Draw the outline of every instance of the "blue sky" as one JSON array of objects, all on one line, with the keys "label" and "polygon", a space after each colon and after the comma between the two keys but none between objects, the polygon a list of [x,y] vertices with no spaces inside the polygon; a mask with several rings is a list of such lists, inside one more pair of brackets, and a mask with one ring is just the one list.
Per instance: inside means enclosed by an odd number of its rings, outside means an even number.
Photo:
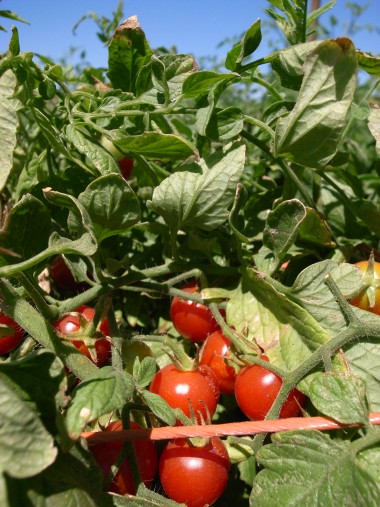
[{"label": "blue sky", "polygon": [[[270,6],[268,0],[124,0],[124,13],[126,17],[136,14],[152,48],[160,46],[170,47],[175,44],[179,53],[191,53],[197,58],[210,55],[226,56],[230,44],[217,49],[218,44],[227,38],[231,39],[241,34],[258,18],[264,21],[269,19],[264,9]],[[97,37],[95,23],[89,19],[80,24],[73,36],[72,29],[76,22],[90,10],[108,18],[117,5],[117,0],[0,0],[0,10],[10,9],[30,21],[30,25],[16,23],[19,31],[21,51],[31,51],[51,57],[56,61],[62,57],[68,58],[74,64],[79,58],[79,51],[85,51],[87,61],[94,66],[107,66],[107,51]],[[361,30],[352,37],[357,48],[376,54],[380,54],[380,0],[352,0],[360,6],[369,5],[365,12],[356,21],[362,25],[376,24],[378,30]],[[332,13],[339,22],[334,31],[334,36],[345,35],[348,23],[352,20],[351,12],[346,6],[347,0],[337,0],[337,5],[320,19],[328,25]],[[7,28],[8,33],[0,32],[0,54],[7,48],[13,22],[4,18],[0,18],[0,24]],[[264,33],[263,42],[255,56],[262,57],[270,52],[266,43],[271,37],[269,33]],[[69,48],[79,48],[71,58]]]}]

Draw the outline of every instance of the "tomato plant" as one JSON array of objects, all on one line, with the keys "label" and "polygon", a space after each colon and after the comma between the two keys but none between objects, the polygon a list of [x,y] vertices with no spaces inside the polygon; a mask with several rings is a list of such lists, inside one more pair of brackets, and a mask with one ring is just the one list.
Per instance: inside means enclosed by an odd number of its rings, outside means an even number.
[{"label": "tomato plant", "polygon": [[[73,313],[65,315],[54,324],[55,329],[61,334],[69,337],[72,334],[84,333],[85,331],[81,325],[81,316],[89,323],[93,320],[95,313],[95,309],[86,305],[80,305]],[[108,360],[111,353],[111,345],[109,340],[105,337],[110,335],[107,319],[105,319],[100,323],[99,330],[105,336],[96,338],[95,342],[96,362],[97,366],[103,366]],[[72,344],[83,354],[90,359],[93,360],[88,347],[84,341],[82,335],[82,339],[74,340],[76,339],[71,340]]]},{"label": "tomato plant", "polygon": [[[372,284],[364,291],[358,294],[351,299],[350,302],[351,305],[356,306],[364,310],[370,311],[376,314],[380,314],[380,284],[376,285],[373,283],[380,279],[380,262],[373,262],[373,279]],[[355,265],[359,267],[364,275],[368,272],[369,265],[369,261],[361,261],[355,264]]]},{"label": "tomato plant", "polygon": [[6,354],[13,350],[19,345],[22,340],[24,333],[24,331],[13,319],[2,312],[0,312],[0,324],[4,325],[9,327],[9,332],[3,335],[0,335],[0,355]]},{"label": "tomato plant", "polygon": [[211,416],[214,414],[220,394],[218,383],[218,379],[212,369],[205,365],[199,365],[196,369],[189,371],[182,371],[176,368],[175,364],[168,364],[156,373],[150,385],[150,391],[161,396],[172,408],[178,408],[182,410],[186,416],[190,417],[190,413],[189,400],[200,423],[200,413],[205,421],[207,420],[207,410]]},{"label": "tomato plant", "polygon": [[[227,451],[222,441],[217,437],[212,437],[204,446],[194,446],[185,439],[176,439],[169,442],[165,447],[160,457],[159,464],[159,474],[161,483],[167,495],[172,499],[180,503],[185,503],[187,507],[202,507],[206,505],[212,505],[222,494],[227,484],[230,463]],[[181,477],[187,479],[181,481]]]},{"label": "tomato plant", "polygon": [[236,373],[234,368],[224,360],[230,356],[230,349],[231,341],[222,333],[221,328],[208,336],[202,348],[200,364],[208,365],[215,373],[218,379],[220,392],[224,394],[234,394],[235,390],[235,385]]},{"label": "tomato plant", "polygon": [[[243,413],[249,418],[253,420],[263,420],[266,416],[277,396],[282,386],[282,379],[274,373],[257,364],[244,366],[239,372],[236,378],[235,387],[235,396],[238,404]],[[305,402],[305,397],[301,392],[294,388],[290,393],[282,407],[279,416],[281,418],[294,417],[298,415]],[[261,356],[261,359],[268,361],[267,356]]]},{"label": "tomato plant", "polygon": [[[152,441],[137,441],[133,444],[135,452],[137,463],[144,485],[148,487],[153,481],[157,472],[158,460],[157,451],[155,445]],[[89,447],[102,472],[105,479],[111,471],[111,467],[115,464],[123,448],[123,443],[119,441],[102,443]],[[127,459],[124,459],[108,487],[107,490],[121,495],[135,494],[136,490],[133,478],[131,467]],[[107,431],[117,431],[122,430],[122,425],[121,421],[112,421],[107,427]],[[132,421],[130,424],[131,429],[140,429],[140,425]]]},{"label": "tomato plant", "polygon": [[[214,317],[210,309],[205,305],[178,297],[174,297],[170,307],[171,318],[174,326],[181,336],[193,342],[201,342],[205,340],[207,336],[219,328],[219,326]],[[198,289],[196,282],[190,282],[182,288],[183,291],[191,293],[196,293]]]},{"label": "tomato plant", "polygon": [[[175,54],[175,49],[152,48],[136,16],[123,20],[121,0],[111,19],[92,13],[88,17],[97,25],[108,68],[67,64],[30,51],[17,26],[25,17],[0,9],[0,17],[15,23],[6,34],[0,25],[0,38],[9,37],[9,44],[0,51],[0,308],[18,327],[25,335],[22,347],[0,357],[1,422],[0,449],[4,480],[0,482],[0,498],[3,505],[43,504],[50,500],[88,505],[118,505],[122,500],[103,491],[100,470],[88,456],[82,439],[111,419],[131,418],[149,427],[142,437],[148,439],[165,429],[169,440],[179,431],[191,431],[177,408],[190,416],[190,403],[209,436],[226,423],[228,436],[225,441],[232,465],[227,488],[217,501],[218,507],[255,505],[296,504],[301,486],[305,504],[318,497],[323,504],[380,505],[380,434],[371,426],[380,407],[380,326],[378,310],[378,264],[372,273],[360,259],[380,259],[379,95],[380,58],[355,47],[354,37],[339,36],[338,26],[319,25],[314,41],[312,29],[334,2],[326,2],[311,13],[307,2],[268,1],[263,23],[246,12],[247,25],[243,36],[227,49],[223,64],[212,58],[198,63],[192,54]],[[256,426],[243,418],[240,408],[253,420],[276,414],[294,431],[271,435],[251,433],[239,437],[235,429]],[[306,427],[308,417],[292,420],[306,396],[308,413],[351,428],[340,432],[294,430],[295,423]],[[139,487],[130,503],[172,507],[157,478],[149,488]],[[271,362],[241,369],[235,380],[232,365],[247,365],[262,350]],[[66,267],[89,284],[73,285]],[[5,350],[9,336],[0,338]]]}]

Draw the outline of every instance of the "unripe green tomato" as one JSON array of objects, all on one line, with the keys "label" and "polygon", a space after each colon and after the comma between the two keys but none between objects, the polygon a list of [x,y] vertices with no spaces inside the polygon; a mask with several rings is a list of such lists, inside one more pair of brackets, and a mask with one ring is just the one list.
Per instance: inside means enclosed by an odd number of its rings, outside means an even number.
[{"label": "unripe green tomato", "polygon": [[145,343],[141,341],[125,340],[122,345],[122,357],[124,365],[124,370],[133,375],[133,366],[137,357],[138,357],[140,362],[147,356],[153,357],[153,354],[149,346]]}]

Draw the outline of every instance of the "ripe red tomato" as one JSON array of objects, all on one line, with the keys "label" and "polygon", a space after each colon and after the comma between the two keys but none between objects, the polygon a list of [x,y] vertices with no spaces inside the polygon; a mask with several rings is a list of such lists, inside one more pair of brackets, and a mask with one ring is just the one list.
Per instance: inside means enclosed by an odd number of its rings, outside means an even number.
[{"label": "ripe red tomato", "polygon": [[61,256],[57,256],[54,260],[50,270],[50,274],[56,284],[61,288],[67,291],[74,292],[80,292],[86,289],[87,284],[83,283],[79,283],[75,281],[74,277]]},{"label": "ripe red tomato", "polygon": [[159,475],[162,486],[169,498],[179,503],[185,503],[187,507],[200,507],[213,504],[221,495],[226,488],[230,466],[228,454],[224,444],[219,437],[212,437],[204,447],[195,447],[190,445],[186,439],[176,439],[169,442],[162,452],[159,463]]},{"label": "ripe red tomato", "polygon": [[0,324],[3,324],[12,328],[8,335],[0,336],[0,355],[6,354],[15,349],[20,343],[24,335],[24,331],[13,319],[2,312],[0,312]]},{"label": "ripe red tomato", "polygon": [[[370,301],[368,297],[367,291],[363,291],[350,300],[350,304],[352,305],[379,315],[380,315],[380,283],[378,288],[372,288],[374,291],[374,305],[372,306],[370,305]],[[373,265],[374,271],[374,279],[376,280],[380,279],[380,263],[375,261]],[[357,266],[362,270],[363,274],[365,274],[367,270],[368,266],[368,261],[361,261],[355,264]]]},{"label": "ripe red tomato", "polygon": [[220,392],[224,394],[234,394],[235,386],[236,373],[234,368],[226,363],[224,358],[230,356],[230,346],[231,342],[230,339],[223,335],[222,330],[218,329],[207,338],[202,349],[202,353],[200,361],[200,364],[205,364],[212,368],[218,379]]},{"label": "ripe red tomato", "polygon": [[[80,330],[80,318],[76,315],[68,314],[63,316],[60,320],[56,322],[54,326],[57,331],[62,334],[68,334],[76,332]],[[98,338],[95,343],[95,348],[97,357],[96,364],[99,367],[103,366],[109,359],[111,352],[111,346],[109,341],[105,338]],[[95,309],[86,305],[82,305],[77,307],[74,312],[79,313],[89,322],[93,320],[95,313]],[[73,340],[72,343],[83,355],[92,360],[89,350],[85,343],[80,340]],[[107,319],[104,319],[101,324],[99,329],[101,333],[107,336],[110,334]]]},{"label": "ripe red tomato", "polygon": [[171,363],[157,372],[152,381],[150,387],[150,391],[159,395],[173,408],[178,408],[182,410],[186,416],[190,417],[189,398],[197,418],[198,422],[202,422],[198,412],[200,412],[205,420],[207,416],[206,409],[204,405],[205,403],[212,418],[215,412],[220,394],[218,385],[218,381],[212,369],[205,365],[199,365],[195,370],[189,371],[182,371],[178,369]]},{"label": "ripe red tomato", "polygon": [[[207,336],[217,330],[219,326],[214,317],[210,309],[205,305],[188,300],[183,299],[179,297],[174,297],[171,306],[171,319],[176,330],[185,338],[194,342],[201,342],[205,340]],[[182,287],[182,290],[186,292],[193,293],[197,292],[197,286],[196,282],[191,282]]]},{"label": "ripe red tomato", "polygon": [[126,157],[121,158],[123,159],[118,160],[118,164],[122,174],[125,180],[129,179],[131,175],[134,163],[133,159]]},{"label": "ripe red tomato", "polygon": [[[154,479],[157,471],[158,459],[157,452],[154,442],[149,440],[145,441],[133,441],[136,458],[143,483],[148,487]],[[116,461],[123,447],[123,442],[119,441],[102,443],[89,447],[102,472],[105,479],[108,475],[112,466]],[[107,490],[122,495],[130,494],[134,495],[136,491],[131,469],[129,462],[125,459],[122,463],[118,471],[113,479]],[[106,431],[118,431],[123,429],[121,421],[110,422]],[[139,429],[142,427],[138,424],[131,421],[131,429]]]},{"label": "ripe red tomato", "polygon": [[[237,375],[235,385],[235,396],[238,404],[243,413],[251,420],[264,420],[279,392],[282,385],[282,380],[279,376],[268,370],[258,365],[254,364],[242,368]],[[281,418],[295,417],[299,414],[300,408],[304,405],[306,398],[301,392],[294,388],[289,395],[281,409],[279,416]],[[268,361],[267,356],[261,356],[261,359]]]}]

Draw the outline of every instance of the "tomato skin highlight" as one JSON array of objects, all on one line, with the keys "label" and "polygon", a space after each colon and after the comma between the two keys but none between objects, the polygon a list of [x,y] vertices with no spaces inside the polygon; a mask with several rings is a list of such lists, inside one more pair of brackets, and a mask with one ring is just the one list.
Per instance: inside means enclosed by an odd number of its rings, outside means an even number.
[{"label": "tomato skin highlight", "polygon": [[172,363],[159,370],[155,375],[150,386],[150,391],[161,396],[172,408],[180,408],[188,418],[190,415],[189,398],[199,423],[202,421],[198,412],[200,412],[205,420],[207,416],[205,403],[211,416],[215,413],[220,394],[217,378],[211,368],[205,365],[199,365],[195,370],[189,371],[184,371],[178,370]]},{"label": "tomato skin highlight", "polygon": [[[219,326],[211,311],[207,306],[190,300],[186,300],[179,297],[174,297],[172,302],[170,311],[172,323],[181,336],[193,342],[203,342],[208,336],[219,328]],[[196,282],[190,282],[180,289],[186,292],[193,293],[197,292],[197,286]]]},{"label": "tomato skin highlight", "polygon": [[[79,331],[80,327],[80,321],[78,316],[67,314],[55,323],[54,327],[59,333],[66,334]],[[96,364],[99,367],[103,366],[108,360],[111,354],[111,343],[105,338],[100,338],[96,340],[95,347],[97,357]],[[95,309],[86,305],[81,305],[73,311],[83,315],[83,316],[89,323],[93,320],[95,313]],[[80,340],[73,340],[72,343],[79,351],[89,359],[92,360],[89,350],[85,343]],[[99,328],[100,332],[108,337],[110,333],[107,319],[104,319]]]},{"label": "tomato skin highlight", "polygon": [[0,356],[8,353],[15,349],[21,342],[24,334],[24,331],[13,319],[2,312],[0,312],[0,324],[4,324],[13,328],[13,334],[11,333],[7,335],[0,337]]},{"label": "tomato skin highlight", "polygon": [[[147,488],[151,484],[155,477],[158,465],[158,457],[156,448],[154,442],[149,440],[145,441],[133,441],[137,461],[143,483]],[[104,478],[106,478],[110,471],[112,466],[116,461],[123,447],[123,442],[119,441],[114,442],[100,443],[89,448],[102,471]],[[136,490],[130,465],[126,458],[124,459],[117,473],[108,487],[107,491],[123,495],[129,494],[134,495]],[[121,421],[115,421],[108,424],[107,431],[118,431],[123,429]],[[140,429],[142,428],[138,423],[130,422],[131,429]]]},{"label": "tomato skin highlight", "polygon": [[226,448],[220,438],[212,436],[204,447],[196,447],[190,446],[186,439],[176,439],[169,442],[164,449],[159,460],[159,475],[162,486],[169,498],[179,503],[185,503],[187,507],[202,507],[206,505],[211,505],[219,498],[226,488],[230,466],[230,462]]},{"label": "tomato skin highlight", "polygon": [[234,368],[226,363],[224,358],[230,356],[230,339],[223,335],[222,330],[218,329],[207,338],[202,349],[200,364],[204,364],[210,367],[217,376],[219,385],[220,392],[224,394],[234,394],[235,388],[236,373]]},{"label": "tomato skin highlight", "polygon": [[[244,414],[251,420],[264,420],[279,392],[282,385],[282,379],[274,373],[259,365],[253,364],[242,368],[237,375],[235,385],[235,395],[237,403]],[[298,416],[300,411],[306,400],[306,396],[295,388],[289,394],[280,411],[279,418],[286,418]],[[267,356],[261,356],[261,359],[268,361]]]},{"label": "tomato skin highlight", "polygon": [[[380,315],[380,286],[375,289],[375,302],[373,307],[370,306],[370,302],[368,296],[365,291],[361,292],[349,301],[350,304],[354,306],[373,313]],[[380,262],[373,262],[373,269],[374,279],[380,279]],[[369,261],[360,261],[354,265],[359,267],[363,273],[363,276],[366,272],[368,267]]]}]

